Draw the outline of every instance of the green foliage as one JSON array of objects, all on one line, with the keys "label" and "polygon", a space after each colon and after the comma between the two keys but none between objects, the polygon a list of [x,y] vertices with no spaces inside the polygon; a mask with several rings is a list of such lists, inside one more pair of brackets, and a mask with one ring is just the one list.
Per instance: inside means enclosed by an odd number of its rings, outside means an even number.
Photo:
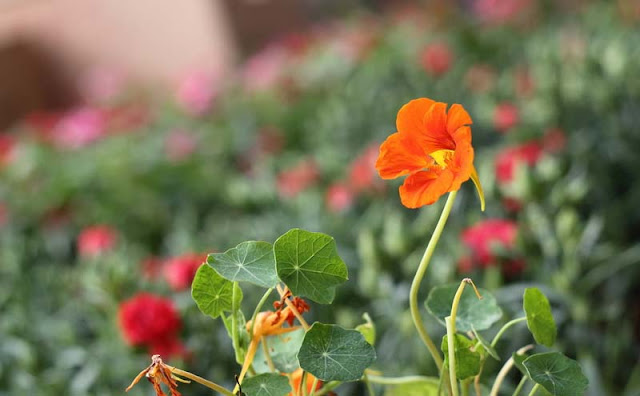
[{"label": "green foliage", "polygon": [[[210,266],[203,264],[198,270],[194,278],[192,285],[192,296],[201,312],[214,318],[219,317],[224,311],[228,312],[232,310],[233,304],[233,282],[226,280],[216,273]],[[241,290],[239,299],[241,299]]]},{"label": "green foliage", "polygon": [[432,378],[434,379],[418,381],[397,385],[387,387],[384,394],[386,396],[437,396],[439,388],[439,380],[436,378]]},{"label": "green foliage", "polygon": [[361,333],[364,337],[367,342],[372,345],[375,345],[376,335],[376,330],[375,325],[370,317],[368,313],[364,313],[363,316],[365,323],[358,325],[355,329]]},{"label": "green foliage", "polygon": [[264,373],[266,374],[261,374],[248,378],[242,382],[242,391],[248,396],[283,396],[288,394],[292,390],[287,377],[277,374]]},{"label": "green foliage", "polygon": [[[460,300],[456,317],[456,328],[462,332],[472,331],[472,329],[481,330],[485,330],[490,327],[502,317],[502,311],[497,304],[496,300],[487,290],[479,289],[482,299],[479,300],[472,288],[466,287],[464,290]],[[430,292],[425,304],[429,312],[438,319],[439,323],[445,324],[444,318],[451,315],[451,309],[454,297],[460,284],[450,284],[434,287]]]},{"label": "green foliage", "polygon": [[587,388],[589,382],[582,372],[580,366],[576,361],[569,358],[558,352],[551,352],[532,355],[526,359],[522,363],[526,369],[530,378],[537,383],[541,385],[554,396],[582,396]]},{"label": "green foliage", "polygon": [[266,288],[275,287],[278,280],[276,271],[272,245],[266,242],[256,241],[249,241],[241,243],[234,248],[230,249],[223,253],[213,253],[208,256],[207,263],[213,267],[220,275],[229,280],[234,281],[243,281],[252,283]]},{"label": "green foliage", "polygon": [[355,330],[344,329],[336,325],[330,325],[317,322],[307,331],[298,355],[298,359],[302,368],[323,381],[355,381],[361,378],[365,369],[375,361],[376,355],[374,348],[366,341],[361,333]]},{"label": "green foliage", "polygon": [[[283,373],[290,373],[300,367],[297,356],[305,336],[305,332],[302,328],[294,331],[274,336],[264,337],[263,342],[266,340],[269,354],[274,365],[277,370]],[[253,366],[256,371],[260,373],[270,371],[264,352],[264,348],[259,348],[256,354]]]},{"label": "green foliage", "polygon": [[319,303],[327,304],[332,302],[335,294],[335,287],[348,279],[346,266],[338,254],[334,239],[329,235],[297,229],[293,229],[278,238],[274,244],[274,250],[278,277],[287,285],[294,295],[305,296]]},{"label": "green foliage", "polygon": [[[461,380],[478,375],[480,371],[482,357],[479,351],[475,350],[475,342],[460,334],[455,334],[454,345],[455,349],[456,369],[456,375],[457,379]],[[444,365],[448,368],[448,349],[448,336],[446,335],[442,338],[441,349],[445,357]]]},{"label": "green foliage", "polygon": [[548,300],[540,290],[536,288],[527,288],[524,293],[523,307],[526,314],[527,321],[527,325],[534,337],[537,343],[550,347],[554,344],[557,331],[556,325],[552,315],[550,305]]}]

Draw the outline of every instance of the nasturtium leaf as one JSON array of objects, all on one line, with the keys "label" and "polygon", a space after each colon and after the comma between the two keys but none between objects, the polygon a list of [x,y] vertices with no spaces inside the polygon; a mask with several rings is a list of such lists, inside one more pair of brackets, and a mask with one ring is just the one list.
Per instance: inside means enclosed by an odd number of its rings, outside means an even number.
[{"label": "nasturtium leaf", "polygon": [[329,235],[297,229],[293,229],[276,239],[273,248],[275,256],[277,275],[289,288],[294,295],[305,296],[316,302],[326,304],[331,303],[335,294],[335,287],[348,279],[347,267],[337,253],[335,240]]},{"label": "nasturtium leaf", "polygon": [[[472,331],[472,327],[479,331],[488,329],[493,324],[501,318],[502,312],[497,303],[495,298],[487,290],[478,289],[483,298],[479,300],[472,287],[465,287],[459,303],[456,318],[456,324],[457,330],[464,332]],[[454,297],[460,284],[456,283],[436,287],[432,289],[426,301],[427,310],[434,316],[445,326],[444,318],[451,315],[451,309]]]},{"label": "nasturtium leaf", "polygon": [[[264,337],[262,343],[266,340],[266,344],[272,361],[277,370],[284,373],[290,373],[296,370],[299,366],[297,355],[305,335],[304,329],[300,329],[287,333],[266,337]],[[256,352],[253,364],[254,369],[259,373],[270,371],[262,346]]]},{"label": "nasturtium leaf", "polygon": [[365,323],[358,325],[355,329],[361,333],[364,337],[367,342],[372,345],[375,345],[376,334],[376,330],[375,326],[368,313],[364,313],[362,317],[365,321]]},{"label": "nasturtium leaf", "polygon": [[528,377],[528,373],[524,365],[523,364],[524,360],[528,358],[528,355],[524,354],[519,354],[516,352],[512,352],[512,357],[514,364],[522,374]]},{"label": "nasturtium leaf", "polygon": [[437,396],[439,388],[439,380],[436,378],[426,378],[418,381],[387,387],[383,396]]},{"label": "nasturtium leaf", "polygon": [[260,374],[253,377],[247,378],[242,382],[242,392],[248,396],[282,396],[286,395],[292,391],[289,381],[287,377],[279,374],[266,373],[264,374]]},{"label": "nasturtium leaf", "polygon": [[[225,279],[219,275],[210,266],[203,264],[198,269],[192,283],[192,297],[196,303],[201,312],[214,318],[218,317],[223,311],[232,311],[233,287],[233,282]],[[243,292],[238,289],[239,294]]]},{"label": "nasturtium leaf", "polygon": [[302,345],[298,354],[298,358],[301,368],[323,381],[355,381],[361,378],[365,369],[371,365],[376,358],[376,354],[374,349],[357,330],[348,330],[335,325],[324,324],[316,322],[306,333]]},{"label": "nasturtium leaf", "polygon": [[474,335],[475,335],[476,339],[487,353],[495,359],[499,361],[500,360],[499,356],[496,351],[487,340],[482,337],[475,328],[472,329]]},{"label": "nasturtium leaf", "polygon": [[265,288],[274,287],[278,281],[272,244],[261,241],[246,241],[223,253],[213,253],[208,256],[207,263],[213,267],[220,275],[229,280],[234,281],[249,282]]},{"label": "nasturtium leaf", "polygon": [[550,347],[554,344],[557,332],[556,324],[553,318],[549,302],[542,292],[536,288],[526,288],[524,294],[523,307],[526,315],[527,325],[537,343]]},{"label": "nasturtium leaf", "polygon": [[[478,375],[480,371],[481,363],[481,356],[479,352],[474,349],[475,343],[463,335],[459,334],[455,334],[455,338],[454,343],[455,347],[456,371],[456,377],[461,380]],[[448,336],[446,335],[442,338],[441,349],[445,357],[444,362],[445,366],[448,367]]]},{"label": "nasturtium leaf", "polygon": [[532,380],[541,385],[554,396],[583,396],[589,381],[584,375],[580,366],[575,360],[569,358],[558,352],[547,352],[533,355],[524,360],[523,364]]}]

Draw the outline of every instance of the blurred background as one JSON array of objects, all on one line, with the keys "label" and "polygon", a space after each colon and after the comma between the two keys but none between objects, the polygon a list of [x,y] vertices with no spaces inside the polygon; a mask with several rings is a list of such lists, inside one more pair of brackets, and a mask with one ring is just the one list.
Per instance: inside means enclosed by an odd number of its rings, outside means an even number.
[{"label": "blurred background", "polygon": [[[207,253],[226,250],[247,239],[271,241],[294,226],[333,235],[351,274],[331,309],[314,303],[309,318],[355,327],[368,311],[378,328],[376,368],[388,375],[435,374],[435,369],[415,333],[408,311],[408,287],[443,203],[413,211],[400,206],[397,190],[400,181],[382,182],[373,168],[380,143],[394,130],[397,110],[416,96],[465,105],[474,121],[475,163],[487,196],[487,210],[482,214],[472,185],[464,185],[425,281],[423,301],[430,287],[469,276],[496,295],[505,313],[503,322],[520,315],[523,288],[536,285],[549,295],[559,327],[558,349],[580,362],[590,382],[589,395],[640,395],[640,210],[640,155],[640,0],[461,0],[457,1],[327,0],[138,0],[134,2],[95,0],[2,0],[0,12],[0,395],[120,395],[135,375],[149,364],[149,353],[161,353],[170,363],[229,386],[238,368],[222,322],[201,315],[190,296],[190,280]],[[503,357],[530,341],[526,327],[516,327],[497,347]],[[263,291],[247,288],[244,301],[248,315]],[[424,312],[429,329],[437,340],[445,330]],[[491,384],[501,364],[493,362],[485,367],[486,384]],[[189,395],[211,394],[197,385],[183,385],[180,390]],[[357,383],[338,388],[338,394],[365,394]],[[513,371],[504,388],[512,391],[520,377]],[[150,395],[149,387],[137,386],[131,395]]]}]

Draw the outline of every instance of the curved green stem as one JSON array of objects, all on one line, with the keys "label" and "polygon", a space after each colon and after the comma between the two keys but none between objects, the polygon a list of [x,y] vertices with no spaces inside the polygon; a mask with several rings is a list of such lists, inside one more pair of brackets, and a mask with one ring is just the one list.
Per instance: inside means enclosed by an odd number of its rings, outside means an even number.
[{"label": "curved green stem", "polygon": [[412,318],[415,326],[422,340],[427,347],[439,371],[442,369],[443,360],[438,349],[431,339],[426,330],[421,317],[418,304],[418,294],[420,285],[423,279],[436,246],[447,220],[453,206],[457,191],[450,192],[437,224],[425,251],[417,270],[412,283],[410,291],[410,309]]},{"label": "curved green stem", "polygon": [[375,393],[372,386],[366,373],[363,376],[363,380],[366,386],[369,396],[375,396]]},{"label": "curved green stem", "polygon": [[535,386],[534,386],[529,394],[529,396],[533,396],[538,390],[540,388],[540,384],[535,384]]},{"label": "curved green stem", "polygon": [[240,308],[237,299],[238,295],[237,294],[240,288],[238,282],[234,282],[232,288],[232,302],[231,325],[231,333],[232,343],[235,353],[237,362],[241,364],[241,360],[239,345],[239,339],[237,317],[236,313]]},{"label": "curved green stem", "polygon": [[523,321],[526,321],[526,317],[521,317],[512,320],[506,323],[499,331],[494,338],[491,343],[491,347],[495,347],[501,336],[502,336],[504,332],[514,325]]},{"label": "curved green stem", "polygon": [[523,387],[526,382],[527,378],[527,376],[523,376],[521,380],[514,391],[515,392],[511,395],[514,396],[518,396]]},{"label": "curved green stem", "polygon": [[314,396],[320,396],[325,395],[330,392],[337,387],[343,383],[340,381],[331,381],[329,382],[324,384],[322,388],[316,392],[313,393]]},{"label": "curved green stem", "polygon": [[194,381],[211,389],[226,396],[235,396],[235,394],[231,392],[219,385],[196,375],[186,371],[167,365],[166,365],[171,372]]},{"label": "curved green stem", "polygon": [[451,396],[458,396],[458,388],[456,375],[455,348],[455,326],[451,317],[452,316],[447,316],[445,320],[447,332],[448,356],[449,377],[451,386]]},{"label": "curved green stem", "polygon": [[251,319],[251,324],[250,337],[253,337],[253,334],[256,320],[257,316],[261,309],[264,304],[272,292],[274,288],[269,288],[262,297],[258,303],[255,309]]}]

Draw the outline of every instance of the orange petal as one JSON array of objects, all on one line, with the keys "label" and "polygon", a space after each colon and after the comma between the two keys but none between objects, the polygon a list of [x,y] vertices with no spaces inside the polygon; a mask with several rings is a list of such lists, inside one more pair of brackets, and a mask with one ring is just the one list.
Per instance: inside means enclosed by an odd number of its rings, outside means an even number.
[{"label": "orange petal", "polygon": [[452,172],[447,169],[441,171],[437,170],[422,171],[411,175],[407,177],[404,183],[399,189],[401,200],[403,205],[409,208],[417,208],[426,205],[434,204],[441,196],[449,191],[454,177]]},{"label": "orange petal", "polygon": [[392,179],[400,176],[418,171],[430,165],[431,160],[414,140],[409,135],[398,132],[389,136],[381,146],[379,156],[375,165],[381,178],[386,179]]},{"label": "orange petal", "polygon": [[449,110],[447,116],[447,129],[448,133],[452,135],[461,127],[472,124],[471,118],[464,108],[459,104],[453,104]]},{"label": "orange petal", "polygon": [[473,170],[474,151],[469,141],[462,141],[457,144],[452,161],[449,165],[449,167],[454,174],[454,179],[450,191],[456,190],[460,189],[461,185],[470,178]]},{"label": "orange petal", "polygon": [[452,137],[447,131],[446,125],[447,125],[446,103],[436,102],[431,107],[424,116],[424,122],[425,128],[419,136],[419,141],[425,151],[428,153],[434,152],[440,150],[455,150],[455,143]]},{"label": "orange petal", "polygon": [[396,123],[398,133],[399,132],[409,134],[415,134],[424,130],[423,120],[426,113],[435,102],[433,100],[426,98],[421,98],[412,100],[406,104],[398,111]]}]

